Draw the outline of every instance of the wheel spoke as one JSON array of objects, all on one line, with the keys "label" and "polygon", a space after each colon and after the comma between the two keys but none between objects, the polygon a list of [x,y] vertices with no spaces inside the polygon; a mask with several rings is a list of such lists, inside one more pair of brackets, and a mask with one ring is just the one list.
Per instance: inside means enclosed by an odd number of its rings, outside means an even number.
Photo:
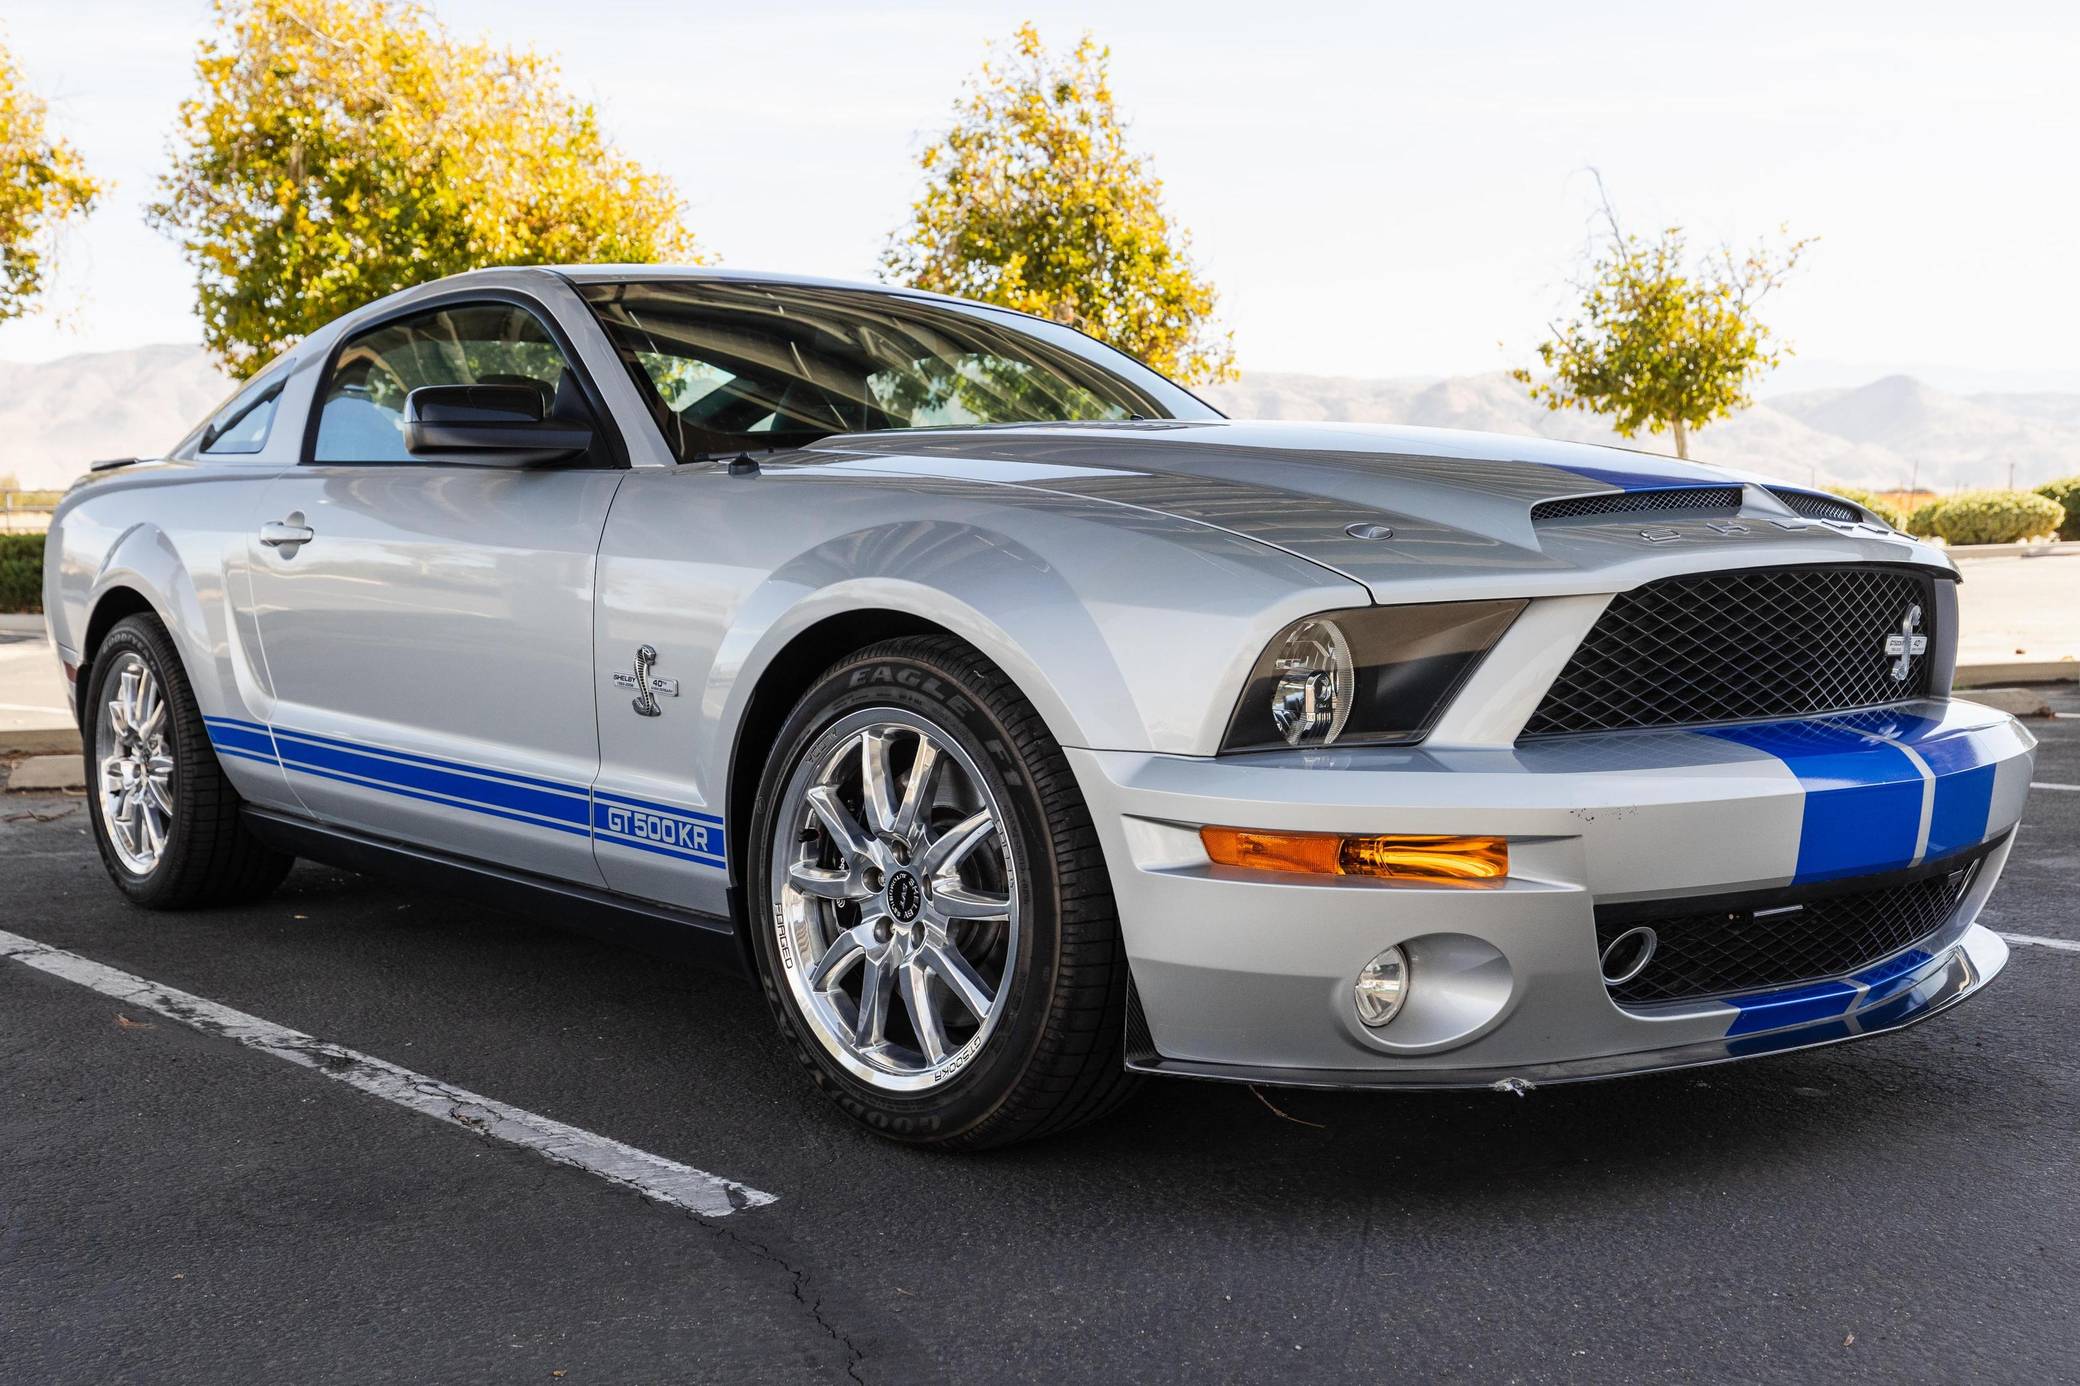
[{"label": "wheel spoke", "polygon": [[138,817],[144,854],[155,859],[163,851],[167,837],[166,822],[148,800],[140,796],[138,804]]},{"label": "wheel spoke", "polygon": [[893,738],[887,731],[878,728],[862,733],[862,792],[868,831],[877,836],[891,831],[896,817],[895,788],[889,753]]},{"label": "wheel spoke", "polygon": [[978,811],[952,828],[928,846],[919,861],[918,871],[927,876],[937,876],[954,871],[966,857],[996,830],[993,815],[986,808]]},{"label": "wheel spoke", "polygon": [[1008,919],[1010,903],[1008,896],[991,896],[951,884],[935,884],[931,894],[931,905],[943,918],[979,921],[1000,921]]},{"label": "wheel spoke", "polygon": [[830,786],[818,785],[808,790],[805,797],[810,807],[827,832],[835,839],[848,859],[865,855],[868,849],[866,836]]},{"label": "wheel spoke", "polygon": [[885,1042],[885,1027],[896,976],[896,968],[869,955],[866,960],[854,1036],[856,1044],[863,1050],[876,1049]]},{"label": "wheel spoke", "polygon": [[862,885],[857,884],[856,872],[826,869],[798,863],[790,866],[787,877],[789,886],[804,895],[826,900],[839,901],[863,897],[867,893]]},{"label": "wheel spoke", "polygon": [[902,801],[896,810],[893,827],[895,835],[907,841],[916,833],[924,811],[930,800],[930,787],[940,762],[939,750],[929,739],[920,737],[917,751],[909,772]]},{"label": "wheel spoke", "polygon": [[809,986],[825,991],[856,962],[866,955],[859,928],[845,931],[832,941],[817,960],[809,975]]},{"label": "wheel spoke", "polygon": [[149,806],[164,815],[170,816],[174,810],[170,786],[164,777],[153,775],[144,780],[144,795]]},{"label": "wheel spoke", "polygon": [[959,1001],[980,1021],[987,1018],[995,998],[992,990],[951,942],[943,944],[930,944],[925,951],[925,957],[932,971],[937,974]]},{"label": "wheel spoke", "polygon": [[948,1046],[944,1026],[930,993],[929,974],[921,960],[914,959],[903,968],[903,999],[927,1062],[936,1064],[944,1059]]}]

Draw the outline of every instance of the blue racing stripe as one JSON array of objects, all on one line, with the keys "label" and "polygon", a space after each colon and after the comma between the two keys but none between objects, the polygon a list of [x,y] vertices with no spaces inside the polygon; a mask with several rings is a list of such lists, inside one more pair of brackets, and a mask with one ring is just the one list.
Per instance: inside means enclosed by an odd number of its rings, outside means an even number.
[{"label": "blue racing stripe", "polygon": [[1705,733],[1775,755],[1791,769],[1805,790],[1795,882],[1822,881],[1906,867],[1916,859],[1925,786],[1919,766],[1900,748],[1858,729],[1851,720],[1763,723],[1712,729]]},{"label": "blue racing stripe", "polygon": [[1731,476],[1722,477],[1700,476],[1693,470],[1656,473],[1592,466],[1554,463],[1555,469],[1630,491],[1695,487],[1720,487],[1743,484]]},{"label": "blue racing stripe", "polygon": [[557,792],[583,794],[589,793],[589,786],[577,785],[465,762],[449,760],[317,734],[277,727],[271,730],[277,736],[358,753],[373,752],[394,760],[403,761],[480,776],[500,779]]},{"label": "blue racing stripe", "polygon": [[659,813],[681,816],[720,826],[723,822],[722,818],[711,813],[633,797],[616,792],[594,790],[595,798],[605,802],[615,803]]},{"label": "blue racing stripe", "polygon": [[486,808],[589,826],[586,790],[560,786],[551,792],[501,778],[485,777],[499,772],[466,773],[430,763],[389,759],[390,753],[375,754],[307,740],[299,733],[281,732],[276,739],[284,765],[291,770],[328,772],[328,777],[372,782],[375,787],[400,792],[408,790]]},{"label": "blue racing stripe", "polygon": [[208,725],[207,730],[213,745],[220,750],[261,757],[271,761],[275,759],[275,745],[265,729],[252,730],[241,726]]},{"label": "blue racing stripe", "polygon": [[402,797],[464,809],[476,813],[581,836],[591,836],[586,826],[546,820],[518,813],[507,812],[483,804],[461,803],[433,794],[427,794],[390,784],[371,784],[354,776],[339,774],[303,766],[287,766],[299,773],[350,784],[358,784]]},{"label": "blue racing stripe", "polygon": [[1738,1013],[1726,1032],[1729,1037],[1779,1029],[1843,1015],[1858,995],[1859,988],[1847,981],[1835,980],[1782,990],[1728,998]]}]

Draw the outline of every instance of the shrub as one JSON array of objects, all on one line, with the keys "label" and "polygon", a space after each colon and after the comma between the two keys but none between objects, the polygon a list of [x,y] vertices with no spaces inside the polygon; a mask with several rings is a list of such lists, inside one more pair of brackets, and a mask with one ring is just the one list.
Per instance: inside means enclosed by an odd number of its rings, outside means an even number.
[{"label": "shrub", "polygon": [[2045,497],[2062,505],[2065,511],[2065,518],[2058,531],[2061,539],[2080,540],[2080,475],[2050,481],[2034,488],[2034,494]]},{"label": "shrub", "polygon": [[43,571],[44,534],[0,535],[0,613],[35,613],[41,611]]},{"label": "shrub", "polygon": [[2056,532],[2066,515],[2063,507],[2054,500],[2031,492],[1987,490],[1962,493],[1922,505],[1909,518],[1908,531],[1921,537],[1938,537],[1953,545],[2006,543]]},{"label": "shrub", "polygon": [[1906,530],[1908,521],[1908,514],[1898,506],[1885,500],[1873,492],[1859,488],[1832,486],[1825,488],[1829,493],[1851,501],[1871,511],[1894,529]]}]

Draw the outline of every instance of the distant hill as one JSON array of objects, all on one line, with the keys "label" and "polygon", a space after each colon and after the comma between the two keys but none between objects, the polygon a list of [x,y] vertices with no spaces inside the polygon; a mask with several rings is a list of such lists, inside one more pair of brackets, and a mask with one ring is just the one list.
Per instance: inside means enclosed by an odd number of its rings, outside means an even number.
[{"label": "distant hill", "polygon": [[154,454],[169,448],[228,395],[232,384],[199,347],[156,345],[120,351],[79,354],[37,364],[0,363],[0,477],[12,473],[24,489],[60,488],[84,472],[91,461],[106,457]]},{"label": "distant hill", "polygon": [[[1947,490],[2007,484],[2011,465],[2016,485],[2029,486],[2056,476],[2080,474],[2080,392],[1949,394],[1908,376],[1890,376],[1856,388],[1778,394],[1696,436],[1697,458],[1796,481]],[[154,453],[168,447],[228,394],[232,384],[199,348],[161,345],[73,356],[31,365],[0,363],[0,475],[13,473],[24,487],[63,487],[99,457]],[[1372,379],[1260,372],[1203,393],[1234,417],[1395,423],[1479,429],[1669,451],[1668,438],[1617,439],[1595,416],[1547,410],[1527,399],[1521,386],[1499,373],[1438,379]]]}]

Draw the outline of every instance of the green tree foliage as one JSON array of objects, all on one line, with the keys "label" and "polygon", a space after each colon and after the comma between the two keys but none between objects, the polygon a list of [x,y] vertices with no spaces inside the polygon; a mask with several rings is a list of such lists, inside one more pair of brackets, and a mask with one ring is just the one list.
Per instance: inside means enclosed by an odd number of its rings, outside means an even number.
[{"label": "green tree foliage", "polygon": [[2034,493],[2060,504],[2064,510],[2064,520],[2058,531],[2060,539],[2080,540],[2080,476],[2073,476],[2047,482],[2034,488]]},{"label": "green tree foliage", "polygon": [[45,535],[41,534],[0,535],[0,613],[35,613],[41,611]]},{"label": "green tree foliage", "polygon": [[58,232],[65,223],[88,213],[104,187],[87,175],[76,149],[48,133],[46,104],[30,91],[7,49],[0,47],[0,323],[27,313],[45,285]]},{"label": "green tree foliage", "polygon": [[1186,383],[1234,377],[1232,337],[1214,324],[1215,290],[1190,259],[1188,235],[1173,225],[1161,202],[1161,184],[1126,141],[1109,82],[1109,52],[1086,34],[1066,59],[1051,58],[1030,22],[1018,29],[1007,47],[993,49],[957,104],[952,127],[920,156],[927,186],[906,227],[891,237],[884,258],[885,275],[914,287],[972,298],[1067,323]]},{"label": "green tree foliage", "polygon": [[1922,505],[1909,517],[1907,530],[1916,536],[1940,538],[1950,544],[2003,544],[2055,534],[2066,516],[2059,502],[2036,493],[2002,490],[1968,491]]},{"label": "green tree foliage", "polygon": [[553,66],[537,55],[457,40],[411,0],[218,0],[216,33],[202,44],[197,66],[201,92],[182,106],[178,153],[150,215],[180,242],[195,266],[206,345],[240,375],[342,312],[403,287],[482,266],[590,261],[699,261],[674,187],[618,151],[601,132],[594,109],[561,90]]},{"label": "green tree foliage", "polygon": [[1607,197],[1603,205],[1605,225],[1577,287],[1582,299],[1574,317],[1550,326],[1551,337],[1536,350],[1550,376],[1540,380],[1521,367],[1511,373],[1552,410],[1575,408],[1610,416],[1614,430],[1624,437],[1672,432],[1677,456],[1687,458],[1689,433],[1752,403],[1748,388],[1786,354],[1756,315],[1761,301],[1792,272],[1812,239],[1787,240],[1777,248],[1762,243],[1743,254],[1728,247],[1694,258],[1682,227],[1668,227],[1652,240],[1626,233]]}]

